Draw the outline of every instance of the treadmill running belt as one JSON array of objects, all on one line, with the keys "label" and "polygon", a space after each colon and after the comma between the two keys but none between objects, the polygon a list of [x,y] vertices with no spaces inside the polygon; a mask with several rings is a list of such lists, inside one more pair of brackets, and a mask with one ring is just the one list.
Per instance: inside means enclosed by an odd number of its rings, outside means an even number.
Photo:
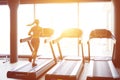
[{"label": "treadmill running belt", "polygon": [[[62,64],[52,73],[56,74],[60,74],[64,75],[67,74],[71,74],[72,71],[76,65],[77,62],[75,61],[65,61],[64,63],[60,63]],[[63,74],[63,72],[64,72],[64,73]]]},{"label": "treadmill running belt", "polygon": [[39,66],[46,62],[46,59],[41,59],[39,62],[39,60],[35,63],[37,63],[37,66],[33,67],[32,68],[32,63],[30,63],[26,65],[24,65],[24,66],[17,69],[14,71],[21,72],[27,72],[36,71],[35,67],[36,69],[37,67],[38,66]]},{"label": "treadmill running belt", "polygon": [[112,75],[109,65],[107,61],[94,61],[94,64],[93,69],[94,67],[93,72],[93,76],[98,76],[107,77],[111,77]]}]

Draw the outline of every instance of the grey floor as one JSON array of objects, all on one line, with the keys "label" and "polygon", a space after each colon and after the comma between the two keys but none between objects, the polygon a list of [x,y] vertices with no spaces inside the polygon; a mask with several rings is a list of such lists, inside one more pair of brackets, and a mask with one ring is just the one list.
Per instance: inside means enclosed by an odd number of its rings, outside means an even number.
[{"label": "grey floor", "polygon": [[[19,80],[17,79],[7,78],[7,74],[6,76],[7,72],[8,71],[16,67],[17,66],[22,65],[20,64],[26,63],[29,61],[25,59],[18,59],[18,62],[13,64],[10,63],[9,60],[10,59],[0,58],[0,80]],[[86,80],[86,76],[88,69],[89,64],[87,62],[84,66],[84,68],[80,76],[80,79],[78,80]],[[45,76],[44,75],[39,79],[37,80],[45,80]]]},{"label": "grey floor", "polygon": [[[17,63],[11,64],[8,59],[0,58],[0,80],[17,80],[19,79],[15,79],[7,78],[7,74],[6,76],[7,72],[8,71],[16,67],[17,66],[22,65],[20,64],[26,63],[29,61],[25,59],[19,59]],[[89,63],[86,62],[84,66],[83,70],[80,76],[79,80],[86,80],[86,78],[88,71],[89,67]],[[45,76],[43,75],[42,77],[37,80],[45,80]],[[120,69],[117,70],[120,71]]]}]

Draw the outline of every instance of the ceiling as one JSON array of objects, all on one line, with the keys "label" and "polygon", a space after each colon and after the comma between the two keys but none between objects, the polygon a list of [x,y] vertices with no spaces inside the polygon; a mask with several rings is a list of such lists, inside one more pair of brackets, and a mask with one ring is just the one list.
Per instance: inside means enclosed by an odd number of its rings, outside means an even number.
[{"label": "ceiling", "polygon": [[[95,2],[108,1],[112,1],[110,0],[20,0],[20,4],[27,4],[40,3],[60,3],[73,2]],[[0,5],[7,5],[8,1],[9,0],[0,0]],[[16,0],[12,0],[10,1],[14,1]]]}]

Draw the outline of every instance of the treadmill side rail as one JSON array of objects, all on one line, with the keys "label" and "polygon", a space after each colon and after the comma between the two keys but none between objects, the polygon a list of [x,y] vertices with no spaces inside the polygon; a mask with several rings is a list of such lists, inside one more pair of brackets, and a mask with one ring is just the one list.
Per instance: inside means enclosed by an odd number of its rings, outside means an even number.
[{"label": "treadmill side rail", "polygon": [[13,78],[22,79],[20,78],[30,80],[35,80],[36,78],[35,72],[30,73],[18,72],[8,71],[7,74],[8,79],[9,78]]}]

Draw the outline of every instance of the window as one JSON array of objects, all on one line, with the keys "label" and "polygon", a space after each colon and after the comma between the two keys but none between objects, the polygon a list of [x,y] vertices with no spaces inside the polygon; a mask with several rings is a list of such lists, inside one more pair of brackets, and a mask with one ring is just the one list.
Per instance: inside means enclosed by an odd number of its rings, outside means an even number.
[{"label": "window", "polygon": [[[114,18],[113,3],[111,2],[100,2],[98,3],[94,2],[92,3],[80,3],[79,6],[79,27],[83,29],[84,33],[84,39],[85,43],[87,41],[89,37],[88,37],[90,32],[92,31],[90,30],[98,29],[102,29],[102,28],[110,30],[113,34],[114,36]],[[94,47],[91,47],[91,56],[112,56],[113,44],[111,40],[99,39],[96,40],[95,38],[94,40],[91,41],[93,41],[93,45],[92,46]],[[83,46],[85,46],[84,51],[85,55],[89,54],[88,53],[86,44]],[[109,51],[109,53],[107,52],[106,54],[106,51]]]},{"label": "window", "polygon": [[[91,2],[85,3],[87,2],[83,2],[81,3],[58,3],[36,4],[35,9],[35,17],[40,20],[40,26],[45,27],[53,28],[55,31],[56,36],[58,36],[64,29],[73,27],[77,27],[82,29],[84,33],[83,39],[85,44],[83,45],[85,46],[84,49],[85,55],[87,55],[86,41],[88,40],[88,37],[91,30],[98,28],[104,28],[109,29],[113,34],[114,32],[114,15],[113,6],[112,2]],[[27,43],[20,43],[19,39],[20,40],[22,38],[28,37],[28,32],[31,27],[26,25],[33,22],[34,18],[34,4],[20,4],[18,10],[18,55],[31,55],[31,52]],[[9,8],[7,5],[3,6],[4,5],[0,6],[0,10],[2,11],[0,15],[0,23],[1,27],[0,31],[0,35],[2,38],[0,40],[0,52],[4,54],[9,54],[10,52],[10,31],[9,16],[10,18],[9,12]],[[68,47],[69,45],[69,48],[64,48],[63,44],[67,41],[65,40],[64,39],[61,43],[61,46],[63,54],[68,55],[69,55],[70,52],[74,54],[70,54],[72,55],[78,55],[75,53],[78,53],[77,43],[72,41],[77,41],[73,39],[68,42],[67,42],[65,47]],[[49,44],[44,44],[44,40],[45,39],[41,38],[41,44],[39,48],[38,54],[41,55],[39,54],[49,55],[51,51]],[[111,49],[112,45],[110,41],[110,43],[106,45]],[[73,48],[71,49],[70,47],[71,45],[75,45],[71,47]],[[5,37],[2,37],[3,35],[3,33]],[[66,51],[70,50],[69,51],[69,52]],[[110,54],[111,56],[111,53]]]},{"label": "window", "polygon": [[0,38],[1,36],[0,41],[0,54],[9,54],[10,52],[10,20],[9,7],[5,5],[0,5],[0,12],[1,10],[0,15],[0,26],[1,24],[0,31]]}]

